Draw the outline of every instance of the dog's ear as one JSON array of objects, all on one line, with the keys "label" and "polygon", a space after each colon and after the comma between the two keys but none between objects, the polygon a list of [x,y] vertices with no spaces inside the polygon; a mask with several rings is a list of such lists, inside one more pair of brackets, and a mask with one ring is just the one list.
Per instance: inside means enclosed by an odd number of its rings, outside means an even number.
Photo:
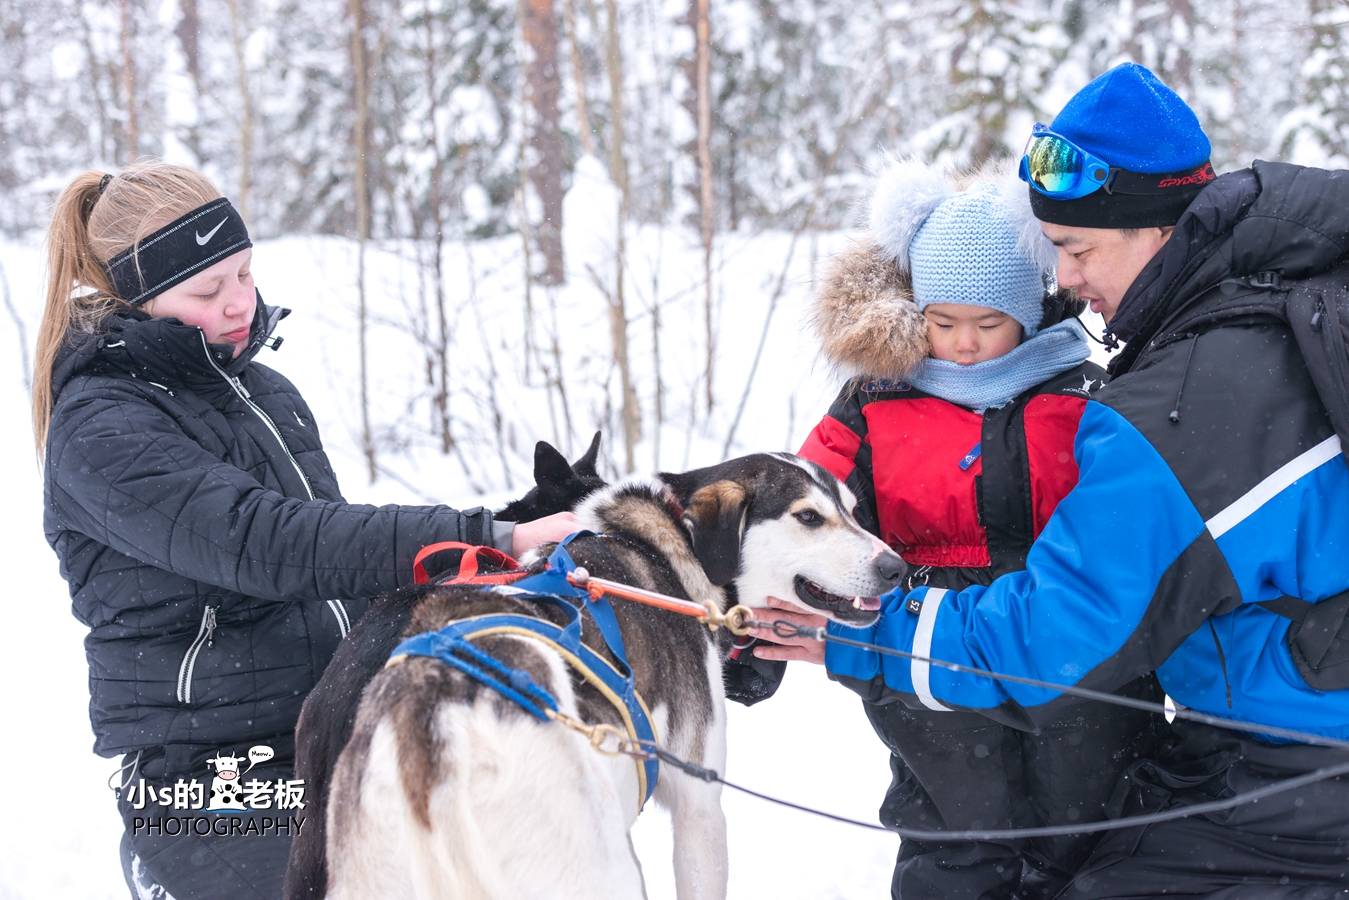
[{"label": "dog's ear", "polygon": [[582,477],[598,477],[596,466],[598,452],[601,440],[601,431],[597,431],[594,435],[587,451],[571,467],[576,475]]},{"label": "dog's ear", "polygon": [[703,487],[694,492],[685,508],[682,520],[691,535],[694,553],[711,583],[717,586],[724,586],[734,579],[739,569],[741,542],[749,498],[743,485],[731,480],[722,480]]},{"label": "dog's ear", "polygon": [[570,483],[574,476],[571,466],[557,449],[545,441],[538,441],[535,448],[534,477],[536,484],[542,488],[549,486],[561,487]]}]

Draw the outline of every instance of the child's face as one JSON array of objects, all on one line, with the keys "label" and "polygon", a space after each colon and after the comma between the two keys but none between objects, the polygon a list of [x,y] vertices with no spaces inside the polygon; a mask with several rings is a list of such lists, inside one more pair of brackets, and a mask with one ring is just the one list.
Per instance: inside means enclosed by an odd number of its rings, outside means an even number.
[{"label": "child's face", "polygon": [[932,357],[965,365],[982,362],[1005,355],[1021,343],[1023,332],[1021,324],[1009,315],[988,307],[957,304],[930,304],[924,310]]}]

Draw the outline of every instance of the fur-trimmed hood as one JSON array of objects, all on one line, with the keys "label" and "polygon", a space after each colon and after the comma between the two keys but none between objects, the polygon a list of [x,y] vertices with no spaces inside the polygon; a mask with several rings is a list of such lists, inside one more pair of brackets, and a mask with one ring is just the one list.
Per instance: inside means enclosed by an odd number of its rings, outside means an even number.
[{"label": "fur-trimmed hood", "polygon": [[[1018,249],[1033,259],[1046,274],[1054,270],[1058,253],[1042,233],[1030,209],[1027,188],[1016,176],[1012,160],[1000,159],[973,171],[944,170],[909,159],[891,160],[877,179],[876,189],[868,205],[869,233],[829,260],[816,289],[809,320],[819,338],[825,358],[845,377],[905,378],[929,355],[926,321],[914,302],[908,247],[917,231],[944,199],[980,181],[994,183],[1018,237]],[[1046,298],[1044,328],[1081,311],[1081,303],[1067,291]]]}]

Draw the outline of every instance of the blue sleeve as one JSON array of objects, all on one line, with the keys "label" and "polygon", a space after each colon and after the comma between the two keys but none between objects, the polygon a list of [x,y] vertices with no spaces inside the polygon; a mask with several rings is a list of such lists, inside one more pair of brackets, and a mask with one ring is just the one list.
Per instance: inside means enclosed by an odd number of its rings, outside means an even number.
[{"label": "blue sleeve", "polygon": [[[1028,555],[1026,569],[959,593],[918,587],[904,600],[888,597],[878,624],[863,632],[830,625],[834,633],[958,664],[1073,686],[1097,667],[1125,651],[1140,655],[1140,666],[1150,670],[1160,659],[1150,659],[1149,634],[1132,642],[1166,572],[1206,529],[1203,519],[1162,457],[1124,417],[1098,402],[1087,403],[1073,448],[1080,472],[1078,485],[1064,498]],[[1010,703],[1025,708],[1043,705],[1062,695],[1059,691],[998,681],[875,652],[829,645],[825,663],[833,673],[865,680],[882,674],[889,689],[913,695],[926,707],[988,710]]]}]

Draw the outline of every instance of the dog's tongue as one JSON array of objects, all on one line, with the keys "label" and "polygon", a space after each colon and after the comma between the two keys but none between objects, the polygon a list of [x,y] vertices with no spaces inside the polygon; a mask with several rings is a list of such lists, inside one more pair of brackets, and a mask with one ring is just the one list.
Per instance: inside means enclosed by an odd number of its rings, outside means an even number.
[{"label": "dog's tongue", "polygon": [[859,597],[852,598],[852,606],[856,609],[870,611],[878,611],[881,607],[881,599],[879,596],[863,597]]}]

